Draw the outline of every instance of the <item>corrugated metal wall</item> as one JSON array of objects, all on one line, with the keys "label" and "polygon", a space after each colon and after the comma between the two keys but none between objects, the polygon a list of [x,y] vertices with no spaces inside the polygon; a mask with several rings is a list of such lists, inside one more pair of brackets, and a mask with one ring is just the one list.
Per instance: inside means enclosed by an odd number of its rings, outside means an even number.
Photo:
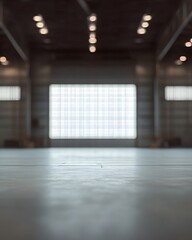
[{"label": "corrugated metal wall", "polygon": [[[96,64],[88,61],[76,61],[72,60],[60,61],[53,56],[44,54],[37,55],[32,59],[31,77],[32,87],[31,85],[32,97],[32,112],[31,117],[32,121],[31,132],[33,140],[36,140],[38,146],[102,146],[127,146],[150,147],[154,141],[154,88],[155,70],[153,54],[148,53],[136,53],[133,60],[118,60],[110,61],[98,60]],[[49,141],[49,84],[52,83],[136,83],[137,87],[137,98],[138,118],[137,123],[138,137],[136,141],[115,140],[111,141],[75,141],[71,140]],[[181,102],[165,101],[164,96],[164,90],[165,86],[192,85],[192,72],[189,63],[182,66],[176,66],[168,61],[161,64],[158,69],[157,78],[160,90],[159,94],[160,112],[160,137],[162,141],[166,139],[177,137],[182,138],[182,146],[188,147],[192,147],[192,101]],[[22,92],[22,96],[21,101],[15,102],[0,102],[0,146],[4,146],[5,140],[18,140],[22,143],[26,139],[27,133],[27,119],[26,115],[27,109],[26,101],[27,91],[26,85],[27,77],[27,71],[25,67],[21,65],[9,66],[0,68],[0,86],[21,86]]]},{"label": "corrugated metal wall", "polygon": [[192,101],[166,101],[164,92],[165,86],[192,86],[192,73],[190,63],[186,63],[181,66],[177,66],[173,64],[175,63],[170,64],[169,62],[165,62],[160,65],[158,74],[158,78],[160,90],[159,103],[160,101],[160,125],[161,139],[164,140],[174,138],[180,138],[182,141],[182,146],[187,147],[192,147]]},{"label": "corrugated metal wall", "polygon": [[140,147],[151,147],[152,144],[154,140],[154,87],[155,71],[155,67],[154,63],[155,63],[154,55],[149,53],[145,53],[141,54],[137,54],[136,75],[138,91],[137,103],[138,109],[138,118],[137,122],[138,126],[138,141],[137,146]]},{"label": "corrugated metal wall", "polygon": [[21,88],[21,100],[19,101],[0,101],[0,146],[4,146],[5,145],[7,141],[11,143],[13,141],[15,141],[14,145],[20,144],[26,137],[26,125],[25,112],[26,102],[25,104],[26,96],[26,86],[25,88],[26,80],[26,71],[25,67],[21,66],[16,66],[10,65],[12,66],[8,66],[4,67],[4,66],[0,67],[0,86],[20,86]]},{"label": "corrugated metal wall", "polygon": [[32,84],[31,87],[32,91],[31,108],[31,114],[32,122],[31,120],[32,137],[35,141],[39,141],[39,145],[42,146],[50,146],[48,137],[49,135],[49,86],[51,77],[52,63],[51,59],[49,55],[40,55],[42,56],[35,57],[32,62],[31,71],[31,80]]}]

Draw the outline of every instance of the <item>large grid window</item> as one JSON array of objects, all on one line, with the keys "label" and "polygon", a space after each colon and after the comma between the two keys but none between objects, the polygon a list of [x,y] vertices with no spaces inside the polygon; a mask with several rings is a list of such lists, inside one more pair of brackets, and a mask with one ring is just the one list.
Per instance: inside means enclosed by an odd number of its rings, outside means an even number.
[{"label": "large grid window", "polygon": [[165,87],[165,99],[168,101],[191,101],[192,99],[192,87],[190,86],[169,86]]},{"label": "large grid window", "polygon": [[50,103],[49,117],[50,121],[49,130],[49,135],[51,139],[90,139],[88,138],[97,139],[102,139],[104,138],[111,139],[115,138],[136,139],[136,86],[129,84],[112,85],[108,84],[70,85],[65,84],[61,85],[52,84],[54,85],[50,85]]},{"label": "large grid window", "polygon": [[0,86],[0,101],[19,101],[21,98],[21,90],[19,86]]}]

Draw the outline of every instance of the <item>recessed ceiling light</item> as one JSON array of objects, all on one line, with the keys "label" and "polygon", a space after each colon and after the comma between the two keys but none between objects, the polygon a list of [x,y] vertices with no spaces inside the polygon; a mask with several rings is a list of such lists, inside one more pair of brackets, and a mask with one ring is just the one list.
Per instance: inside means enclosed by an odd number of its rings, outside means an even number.
[{"label": "recessed ceiling light", "polygon": [[144,28],[145,28],[149,27],[149,23],[148,22],[144,22],[140,25]]},{"label": "recessed ceiling light", "polygon": [[96,14],[93,14],[89,16],[89,20],[92,22],[95,22],[97,19]]},{"label": "recessed ceiling light", "polygon": [[141,26],[137,31],[138,34],[145,34],[146,33],[146,29],[145,28],[141,28]]},{"label": "recessed ceiling light", "polygon": [[182,65],[182,61],[181,60],[177,60],[176,59],[175,64],[179,66],[180,65]]},{"label": "recessed ceiling light", "polygon": [[96,25],[94,24],[90,24],[89,27],[90,32],[91,31],[95,31],[96,29]]},{"label": "recessed ceiling light", "polygon": [[191,47],[192,45],[192,43],[190,42],[186,42],[185,45],[187,47]]},{"label": "recessed ceiling light", "polygon": [[46,25],[42,22],[37,22],[36,25],[38,28],[42,28]]},{"label": "recessed ceiling light", "polygon": [[33,20],[37,22],[44,20],[42,19],[44,18],[40,15],[37,15],[33,17]]},{"label": "recessed ceiling light", "polygon": [[180,61],[184,62],[188,59],[187,58],[186,56],[182,56],[178,59],[180,59]]},{"label": "recessed ceiling light", "polygon": [[48,34],[48,29],[46,28],[42,28],[39,30],[41,34]]},{"label": "recessed ceiling light", "polygon": [[1,63],[5,63],[7,60],[7,58],[3,56],[1,58],[0,56],[0,61]]},{"label": "recessed ceiling light", "polygon": [[146,21],[150,21],[152,18],[152,16],[147,14],[146,13],[143,17],[143,20]]},{"label": "recessed ceiling light", "polygon": [[95,46],[91,46],[90,45],[89,50],[91,53],[95,53],[96,51],[96,47]]},{"label": "recessed ceiling light", "polygon": [[94,33],[90,33],[89,37],[92,38],[96,38],[96,34]]},{"label": "recessed ceiling light", "polygon": [[98,41],[97,40],[96,38],[90,38],[89,41],[89,43],[94,44]]}]

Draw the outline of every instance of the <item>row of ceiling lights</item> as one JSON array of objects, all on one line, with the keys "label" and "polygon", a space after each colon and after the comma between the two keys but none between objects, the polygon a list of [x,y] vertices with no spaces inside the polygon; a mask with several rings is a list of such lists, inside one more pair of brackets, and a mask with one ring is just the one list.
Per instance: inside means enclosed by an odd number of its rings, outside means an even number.
[{"label": "row of ceiling lights", "polygon": [[34,16],[33,19],[36,23],[36,26],[39,30],[40,34],[44,34],[42,35],[48,34],[48,32],[49,32],[45,22],[42,15],[39,14],[39,15]]},{"label": "row of ceiling lights", "polygon": [[[88,18],[89,36],[89,50],[91,53],[95,53],[96,51],[96,45],[97,41],[96,34],[96,25],[97,17],[95,13],[92,13]],[[48,32],[49,32],[42,15],[39,14],[39,15],[34,16],[33,19],[36,23],[37,28],[39,28],[40,35],[41,34],[48,34]],[[145,34],[146,32],[146,30],[149,26],[149,22],[152,18],[152,16],[148,14],[144,14],[141,22],[139,28],[138,26],[137,33],[140,34]]]},{"label": "row of ceiling lights", "polygon": [[148,14],[144,14],[142,18],[141,22],[137,30],[137,33],[141,35],[146,33],[147,31],[146,29],[148,28],[150,24],[148,23],[152,20],[152,16]]},{"label": "row of ceiling lights", "polygon": [[[33,19],[36,23],[37,28],[38,28],[40,33],[43,34],[48,34],[48,28],[47,28],[44,20],[42,16],[43,15],[37,15],[33,17]],[[4,66],[10,65],[8,64],[10,63],[5,56],[1,56],[0,59],[0,64]]]},{"label": "row of ceiling lights", "polygon": [[4,66],[5,66],[9,65],[9,62],[5,56],[1,56],[0,59],[0,64]]},{"label": "row of ceiling lights", "polygon": [[[177,66],[184,64],[182,63],[187,61],[187,57],[185,56],[180,56],[180,58],[174,62],[176,63],[174,64],[179,65]],[[185,42],[185,47],[189,48],[192,47],[192,37],[189,41]]]},{"label": "row of ceiling lights", "polygon": [[91,53],[95,53],[96,51],[96,46],[97,40],[96,33],[97,25],[96,27],[97,18],[96,14],[92,13],[94,14],[90,14],[92,15],[88,16],[88,20],[89,36],[89,50]]}]

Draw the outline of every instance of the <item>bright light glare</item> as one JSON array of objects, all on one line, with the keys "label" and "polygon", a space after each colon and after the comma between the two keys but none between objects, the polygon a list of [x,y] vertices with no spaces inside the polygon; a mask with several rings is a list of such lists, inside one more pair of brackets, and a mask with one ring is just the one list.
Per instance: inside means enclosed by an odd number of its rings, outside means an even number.
[{"label": "bright light glare", "polygon": [[96,38],[90,38],[89,41],[89,43],[94,44],[98,41],[97,40]]},{"label": "bright light glare", "polygon": [[92,14],[89,18],[89,19],[91,22],[95,22],[97,19],[97,18],[95,14]]},{"label": "bright light glare", "polygon": [[44,20],[42,19],[44,18],[40,15],[37,15],[33,17],[33,20],[37,22]]},{"label": "bright light glare", "polygon": [[95,53],[96,51],[96,47],[95,46],[91,46],[90,45],[89,50],[91,53]]},{"label": "bright light glare", "polygon": [[42,22],[37,22],[36,25],[38,28],[43,28],[44,27],[44,23]]},{"label": "bright light glare", "polygon": [[48,29],[46,28],[42,28],[39,30],[41,34],[48,34]]},{"label": "bright light glare", "polygon": [[96,29],[96,25],[94,24],[90,24],[89,27],[90,32],[91,31],[95,31]]},{"label": "bright light glare", "polygon": [[142,25],[143,28],[145,28],[149,27],[149,23],[147,22],[143,22]]},{"label": "bright light glare", "polygon": [[185,56],[181,56],[180,59],[180,61],[185,62],[187,59],[187,57]]},{"label": "bright light glare", "polygon": [[143,20],[146,21],[150,21],[152,18],[152,16],[147,14],[146,13],[143,17]]},{"label": "bright light glare", "polygon": [[187,47],[191,47],[192,45],[192,43],[190,42],[186,42],[185,45]]},{"label": "bright light glare", "polygon": [[146,33],[146,29],[144,28],[139,28],[137,31],[138,34],[142,34],[141,35]]},{"label": "bright light glare", "polygon": [[3,56],[1,58],[0,56],[0,61],[1,63],[5,63],[7,60],[7,58]]},{"label": "bright light glare", "polygon": [[83,84],[79,85],[75,84],[51,84],[49,91],[49,137],[52,139],[135,139],[137,134],[136,127],[136,101],[136,86],[132,84]]},{"label": "bright light glare", "polygon": [[96,38],[96,34],[94,33],[90,33],[89,37],[90,35],[90,38]]}]

